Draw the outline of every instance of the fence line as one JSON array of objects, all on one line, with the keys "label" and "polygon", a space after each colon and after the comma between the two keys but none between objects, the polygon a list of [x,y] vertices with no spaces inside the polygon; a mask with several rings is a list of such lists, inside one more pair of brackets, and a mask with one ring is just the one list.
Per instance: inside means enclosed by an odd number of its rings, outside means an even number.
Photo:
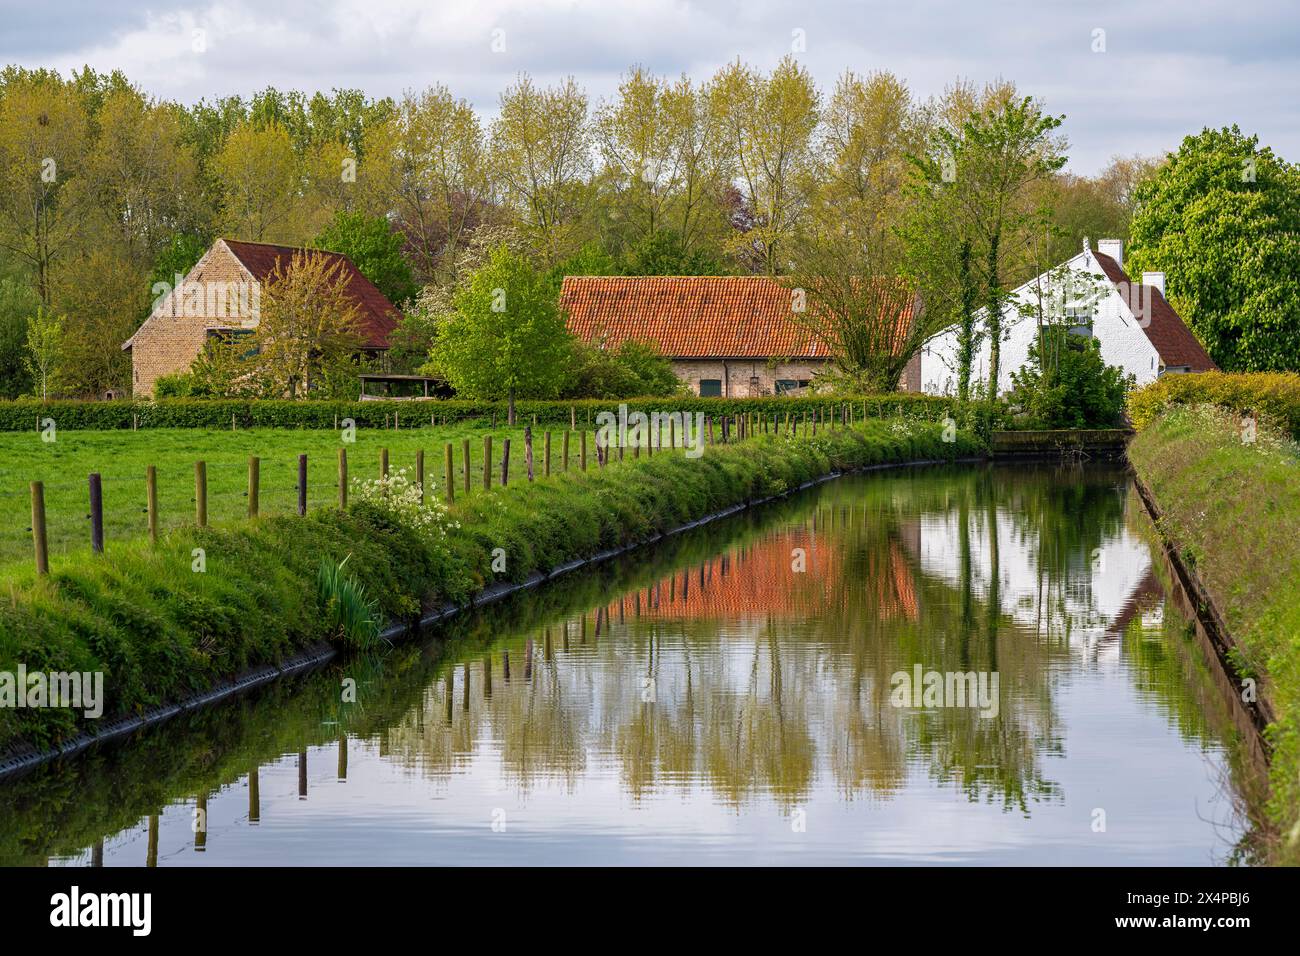
[{"label": "fence line", "polygon": [[[311,483],[308,454],[298,455],[291,485],[277,468],[271,482],[263,483],[260,457],[250,456],[246,463],[194,461],[193,526],[207,527],[212,502],[245,498],[247,521],[263,516],[263,502],[288,499],[298,515],[305,515],[313,501],[310,491],[319,485],[337,494],[337,507],[347,508],[349,483],[360,479],[350,473],[346,449],[339,448],[336,481]],[[88,488],[91,545],[95,554],[105,551],[104,483],[144,482],[146,527],[150,541],[156,542],[162,521],[157,468],[151,463],[142,477],[88,475],[88,486],[73,482],[50,485],[34,480],[27,491],[31,501],[33,551],[38,573],[48,573],[47,490]],[[818,428],[848,427],[857,420],[852,408],[845,406],[835,415],[829,408],[793,415],[748,413],[707,417],[699,442],[727,444],[759,436],[788,437],[793,435],[816,436]],[[577,429],[578,445],[575,455],[571,440],[575,430],[566,429],[561,436],[558,469],[553,463],[552,431],[546,430],[542,437],[541,468],[536,467],[533,426],[524,426],[522,460],[526,482],[566,475],[575,467],[584,473],[591,468],[587,429]],[[512,439],[503,437],[499,462],[494,457],[494,435],[484,435],[481,459],[474,461],[469,438],[462,438],[459,465],[463,496],[471,496],[473,467],[480,467],[483,491],[492,490],[494,472],[499,468],[500,487],[509,488],[511,476]],[[685,446],[688,435],[669,418],[666,431],[637,428],[631,460],[639,460],[643,448],[648,456]],[[620,435],[613,445],[601,438],[600,429],[591,429],[597,469],[613,464],[613,448],[622,462],[630,435]],[[444,500],[455,504],[458,469],[455,443],[445,441],[443,460]],[[238,467],[247,474],[246,488],[210,488],[210,472],[228,473]],[[422,503],[427,501],[424,448],[414,450],[414,466]],[[380,448],[376,471],[380,478],[390,476],[389,448]],[[328,497],[316,496],[317,506]]]}]

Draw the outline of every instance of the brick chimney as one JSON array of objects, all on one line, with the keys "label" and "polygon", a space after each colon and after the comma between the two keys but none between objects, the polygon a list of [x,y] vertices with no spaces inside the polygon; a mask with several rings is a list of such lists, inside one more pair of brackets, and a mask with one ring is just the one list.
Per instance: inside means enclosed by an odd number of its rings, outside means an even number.
[{"label": "brick chimney", "polygon": [[1100,239],[1097,244],[1097,251],[1114,259],[1118,266],[1122,269],[1124,265],[1123,258],[1123,244],[1122,240],[1116,239]]},{"label": "brick chimney", "polygon": [[1153,287],[1159,290],[1163,297],[1165,294],[1165,273],[1161,271],[1157,272],[1142,272],[1142,285]]}]

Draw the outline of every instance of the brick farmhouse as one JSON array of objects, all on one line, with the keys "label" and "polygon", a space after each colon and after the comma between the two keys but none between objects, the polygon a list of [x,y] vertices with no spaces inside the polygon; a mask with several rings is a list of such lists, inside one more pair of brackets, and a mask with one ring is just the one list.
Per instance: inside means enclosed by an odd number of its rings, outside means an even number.
[{"label": "brick farmhouse", "polygon": [[288,270],[295,254],[310,252],[340,262],[346,288],[358,305],[364,352],[376,355],[388,350],[389,336],[401,318],[398,310],[343,254],[219,238],[178,284],[158,301],[150,315],[122,348],[132,354],[132,393],[138,396],[151,395],[158,377],[187,371],[212,339],[228,339],[251,334],[259,326],[259,306],[263,285],[279,268],[281,274]]},{"label": "brick farmhouse", "polygon": [[[561,301],[571,332],[582,339],[615,348],[628,339],[653,343],[669,358],[677,375],[694,393],[703,396],[742,397],[781,394],[806,388],[831,359],[830,349],[805,325],[796,320],[792,291],[771,278],[758,276],[640,277],[567,276],[562,283]],[[905,390],[919,390],[920,372],[919,353],[905,371],[899,386]],[[911,322],[915,302],[910,302],[896,318],[901,328]]]}]

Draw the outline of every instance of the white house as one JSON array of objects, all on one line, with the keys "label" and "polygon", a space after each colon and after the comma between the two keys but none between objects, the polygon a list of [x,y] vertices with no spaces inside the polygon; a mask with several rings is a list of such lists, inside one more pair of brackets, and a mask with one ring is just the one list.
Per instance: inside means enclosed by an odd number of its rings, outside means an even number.
[{"label": "white house", "polygon": [[[1140,387],[1164,374],[1216,370],[1216,365],[1164,296],[1164,272],[1144,272],[1141,283],[1134,283],[1123,270],[1123,249],[1121,240],[1101,240],[1094,252],[1085,238],[1083,251],[1063,264],[1010,292],[1003,314],[998,389],[1000,393],[1011,390],[1011,374],[1027,362],[1030,345],[1036,340],[1040,312],[1057,320],[1068,320],[1076,333],[1093,335],[1099,342],[1103,360],[1132,374]],[[921,353],[921,390],[930,394],[954,394],[957,388],[957,334],[953,328],[931,339]],[[987,380],[989,365],[989,341],[983,337],[975,351],[971,378],[972,384]],[[984,329],[983,313],[977,317],[977,329]]]}]

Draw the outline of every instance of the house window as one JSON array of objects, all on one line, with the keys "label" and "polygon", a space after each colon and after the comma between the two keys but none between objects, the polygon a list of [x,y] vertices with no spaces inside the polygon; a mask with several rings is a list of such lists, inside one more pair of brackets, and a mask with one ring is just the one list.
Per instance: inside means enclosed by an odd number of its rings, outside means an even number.
[{"label": "house window", "polygon": [[776,380],[775,385],[775,390],[778,395],[798,389],[801,384],[796,380]]},{"label": "house window", "polygon": [[721,379],[701,379],[699,383],[699,393],[700,397],[721,397],[722,393],[722,383]]},{"label": "house window", "polygon": [[1083,307],[1066,307],[1065,316],[1071,333],[1090,338],[1093,337],[1093,313],[1091,308]]}]

